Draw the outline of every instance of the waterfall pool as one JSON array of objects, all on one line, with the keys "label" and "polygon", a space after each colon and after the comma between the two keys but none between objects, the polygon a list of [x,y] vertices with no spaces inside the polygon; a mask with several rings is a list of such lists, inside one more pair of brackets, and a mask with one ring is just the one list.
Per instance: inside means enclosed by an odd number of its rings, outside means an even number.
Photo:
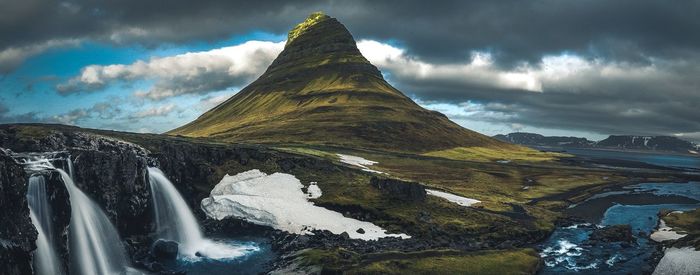
[{"label": "waterfall pool", "polygon": [[261,237],[248,237],[226,238],[213,237],[208,240],[216,243],[221,247],[226,247],[237,250],[240,255],[236,257],[225,257],[216,259],[207,257],[180,257],[176,260],[164,262],[164,267],[169,270],[183,271],[189,274],[213,275],[224,274],[258,274],[267,270],[267,268],[278,256],[272,251],[269,239]]}]

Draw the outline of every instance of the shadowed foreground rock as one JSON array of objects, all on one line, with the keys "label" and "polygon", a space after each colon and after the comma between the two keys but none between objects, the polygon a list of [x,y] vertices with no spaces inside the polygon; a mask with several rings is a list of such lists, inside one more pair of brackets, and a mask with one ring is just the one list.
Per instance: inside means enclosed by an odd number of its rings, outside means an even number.
[{"label": "shadowed foreground rock", "polygon": [[0,212],[0,266],[2,274],[33,274],[31,263],[32,253],[36,248],[35,242],[38,234],[30,219],[26,196],[27,188],[26,175],[22,167],[18,164],[8,155],[4,149],[0,148],[0,204],[2,208]]},{"label": "shadowed foreground rock", "polygon": [[392,179],[383,179],[374,177],[370,179],[370,184],[376,188],[377,188],[384,194],[390,197],[397,198],[402,200],[411,201],[421,201],[425,200],[426,196],[426,192],[424,187],[418,183],[414,182],[410,182]]}]

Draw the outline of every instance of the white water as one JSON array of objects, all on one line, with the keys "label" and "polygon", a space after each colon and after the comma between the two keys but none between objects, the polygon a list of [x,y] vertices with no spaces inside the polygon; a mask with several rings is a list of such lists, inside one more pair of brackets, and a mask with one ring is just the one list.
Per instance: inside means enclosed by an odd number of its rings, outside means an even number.
[{"label": "white water", "polygon": [[30,176],[27,194],[28,203],[30,211],[30,218],[38,233],[36,244],[37,248],[34,254],[34,267],[37,274],[42,275],[64,274],[53,247],[54,243],[54,236],[52,232],[51,214],[51,210],[47,196],[46,188],[46,184],[43,176]]},{"label": "white water", "polygon": [[202,243],[204,239],[202,236],[198,222],[184,200],[176,189],[159,168],[148,167],[149,178],[155,213],[155,220],[157,228],[157,235],[161,238],[178,242],[181,246],[180,249],[187,254],[195,255],[197,244]]},{"label": "white water", "polygon": [[128,260],[120,238],[116,229],[111,223],[103,211],[75,185],[71,177],[64,170],[56,169],[60,174],[70,196],[71,212],[70,231],[69,235],[71,256],[71,270],[83,275],[94,274],[124,274],[128,272]]},{"label": "white water", "polygon": [[158,237],[164,239],[178,242],[180,244],[179,249],[179,254],[190,260],[198,258],[197,254],[212,259],[226,259],[239,257],[244,255],[251,251],[256,251],[260,248],[251,246],[232,246],[227,244],[215,242],[204,238],[198,223],[191,210],[181,195],[160,169],[152,167],[148,167],[149,179],[155,212],[157,232]]}]

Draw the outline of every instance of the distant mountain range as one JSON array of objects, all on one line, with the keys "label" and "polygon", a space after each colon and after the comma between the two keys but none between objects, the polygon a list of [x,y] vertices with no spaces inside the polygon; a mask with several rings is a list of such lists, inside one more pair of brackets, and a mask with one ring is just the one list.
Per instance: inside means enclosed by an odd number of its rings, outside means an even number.
[{"label": "distant mountain range", "polygon": [[571,148],[589,148],[612,149],[664,151],[671,152],[697,154],[700,146],[694,143],[671,136],[644,136],[622,135],[612,135],[607,138],[600,141],[592,141],[585,138],[575,137],[553,136],[545,136],[533,133],[516,132],[504,135],[500,134],[493,137],[495,138],[510,143],[528,146],[541,146]]}]

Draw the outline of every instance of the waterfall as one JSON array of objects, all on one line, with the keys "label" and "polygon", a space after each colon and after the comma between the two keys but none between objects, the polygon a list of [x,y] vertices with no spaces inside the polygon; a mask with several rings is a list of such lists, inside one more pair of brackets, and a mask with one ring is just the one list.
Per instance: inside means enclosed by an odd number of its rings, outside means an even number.
[{"label": "waterfall", "polygon": [[197,221],[190,208],[177,190],[160,169],[149,167],[149,181],[151,189],[156,220],[157,234],[159,238],[178,242],[180,244],[179,249],[180,256],[189,261],[196,261],[202,258],[221,260],[231,259],[243,256],[253,251],[259,251],[258,247],[247,245],[233,245],[214,241],[204,238]]},{"label": "waterfall", "polygon": [[115,227],[110,222],[105,213],[76,186],[70,176],[64,170],[56,169],[60,174],[70,196],[71,212],[70,231],[69,235],[71,256],[71,262],[75,267],[71,269],[79,272],[81,274],[120,274],[127,273],[128,260],[120,238]]},{"label": "waterfall", "polygon": [[157,231],[157,235],[161,238],[178,242],[181,246],[182,253],[193,257],[196,252],[198,246],[205,242],[197,221],[187,204],[177,190],[159,168],[148,167],[149,179],[153,201]]},{"label": "waterfall", "polygon": [[[117,231],[101,208],[78,188],[73,181],[73,164],[70,158],[62,158],[55,152],[47,153],[23,153],[13,154],[14,158],[24,165],[25,171],[32,173],[29,182],[27,194],[32,221],[39,233],[34,260],[38,275],[64,273],[53,248],[57,241],[53,231],[51,209],[47,195],[45,178],[39,174],[45,171],[58,171],[69,195],[71,214],[69,230],[70,269],[72,274],[92,275],[97,274],[103,275],[118,274],[140,274],[141,272],[130,267],[127,255]],[[68,173],[53,164],[59,160],[58,166],[68,169]]]},{"label": "waterfall", "polygon": [[33,224],[36,228],[38,232],[36,244],[37,248],[34,254],[34,265],[37,274],[42,275],[64,274],[53,247],[55,243],[52,231],[51,210],[47,196],[46,188],[46,184],[42,175],[34,175],[29,178],[27,197],[30,213],[30,217]]},{"label": "waterfall", "polygon": [[74,172],[73,163],[69,156],[66,160],[67,163],[68,173],[71,179],[75,178],[74,177]]}]

